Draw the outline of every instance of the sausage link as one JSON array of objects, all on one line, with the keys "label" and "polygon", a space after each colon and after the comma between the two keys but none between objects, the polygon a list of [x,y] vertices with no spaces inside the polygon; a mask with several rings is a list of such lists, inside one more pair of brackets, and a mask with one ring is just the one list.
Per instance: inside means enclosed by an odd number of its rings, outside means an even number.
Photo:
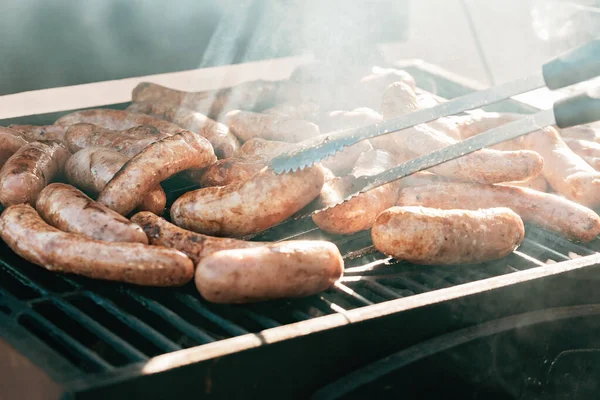
[{"label": "sausage link", "polygon": [[537,225],[543,228],[557,232],[571,239],[586,242],[593,240],[600,232],[600,217],[593,211],[581,205],[558,196],[520,187],[473,184],[453,182],[435,184],[415,187],[408,187],[401,190],[397,205],[402,206],[420,206],[444,209],[462,209],[473,210],[497,207],[506,207],[511,209],[519,215],[523,220]]},{"label": "sausage link", "polygon": [[506,182],[498,185],[514,186],[527,188],[543,192],[547,192],[548,186],[546,179],[542,176],[537,176],[537,177],[524,181]]},{"label": "sausage link", "polygon": [[338,249],[333,243],[322,241],[289,241],[255,248],[251,248],[219,251],[203,259],[197,266],[195,277],[196,286],[201,295],[209,301],[217,303],[247,303],[282,298],[303,297],[321,292],[329,288],[342,276],[344,262]]},{"label": "sausage link", "polygon": [[318,126],[313,123],[302,120],[296,120],[283,118],[275,115],[236,110],[231,112],[226,115],[226,120],[230,129],[237,138],[244,142],[254,138],[260,138],[268,140],[275,140],[294,143],[320,135]]},{"label": "sausage link", "polygon": [[600,207],[600,172],[597,171],[584,160],[570,149],[560,137],[556,129],[549,127],[525,136],[520,139],[523,147],[538,152],[545,160],[544,167],[542,171],[543,176],[554,190],[558,193],[585,206],[592,207]]},{"label": "sausage link", "polygon": [[153,102],[151,103],[134,103],[126,109],[129,111],[146,114],[171,122],[183,128],[197,133],[208,140],[213,147],[218,158],[221,159],[235,156],[239,150],[240,146],[239,140],[234,136],[224,124],[215,121],[198,112],[182,107],[178,107],[162,102]]},{"label": "sausage link", "polygon": [[75,153],[83,149],[90,147],[103,147],[115,150],[129,157],[136,155],[149,145],[159,140],[172,135],[161,134],[158,129],[150,125],[145,125],[139,126],[122,131],[110,130],[96,125],[85,123],[77,123],[68,128],[65,135],[65,143],[71,152]]},{"label": "sausage link", "polygon": [[[97,196],[118,171],[126,164],[129,159],[128,157],[114,150],[100,147],[89,147],[74,154],[68,159],[65,165],[65,175],[68,181],[93,197]],[[138,210],[143,211],[149,211],[161,216],[166,206],[166,194],[159,184],[148,193],[142,197],[140,204],[138,204]]]},{"label": "sausage link", "polygon": [[582,139],[564,138],[564,141],[574,153],[585,159],[585,157],[593,157],[597,158],[600,157],[600,143],[594,141],[584,140]]},{"label": "sausage link", "polygon": [[383,119],[382,115],[369,108],[364,107],[362,108],[357,108],[351,111],[338,110],[329,112],[320,119],[318,124],[320,131],[324,133],[339,130],[353,128],[380,123]]},{"label": "sausage link", "polygon": [[202,187],[223,186],[246,180],[259,173],[268,163],[268,159],[261,157],[235,157],[226,159],[219,160],[209,166],[201,177],[198,182]]},{"label": "sausage link", "polygon": [[[349,235],[370,228],[378,215],[395,204],[398,196],[398,182],[392,182],[364,193],[361,193],[348,201],[312,215],[313,222],[321,229],[329,233]],[[353,171],[352,177],[373,175],[386,170],[394,165],[394,161],[389,154],[379,150],[363,153]]]},{"label": "sausage link", "polygon": [[152,83],[145,82],[138,84],[132,93],[132,102],[139,103],[161,101],[176,107],[181,106],[201,113],[211,118],[215,119],[230,110],[242,108],[249,110],[262,110],[274,104],[277,93],[279,82],[256,80],[241,83],[230,88],[199,92],[188,92],[172,89]]},{"label": "sausage link", "polygon": [[260,157],[271,158],[276,156],[290,148],[290,144],[285,142],[268,140],[258,138],[254,138],[247,141],[241,146],[239,154],[240,157],[253,157],[257,156]]},{"label": "sausage link", "polygon": [[8,159],[23,146],[27,145],[28,142],[22,137],[18,134],[18,132],[8,128],[0,127],[0,169]]},{"label": "sausage link", "polygon": [[288,102],[279,104],[263,111],[264,114],[270,114],[289,119],[302,120],[313,122],[318,118],[320,107],[318,104],[311,102],[299,102],[296,101],[292,102]]},{"label": "sausage link", "polygon": [[28,261],[52,271],[77,274],[91,278],[125,282],[139,285],[156,286],[180,286],[190,281],[194,273],[194,265],[189,258],[177,250],[137,243],[112,243],[95,240],[76,234],[63,232],[47,224],[30,205],[15,205],[6,209],[0,217],[0,236],[13,251]]},{"label": "sausage link", "polygon": [[460,210],[443,210],[420,207],[393,207],[379,214],[373,226],[371,233],[373,243],[378,250],[399,260],[406,260],[416,264],[439,265],[474,264],[499,259],[509,254],[520,245],[524,237],[524,227],[521,218],[508,208],[495,208],[474,211]]},{"label": "sausage link", "polygon": [[[527,180],[538,175],[542,170],[544,161],[540,155],[532,151],[502,151],[483,149],[430,169],[440,175],[468,182],[487,183],[496,183]],[[377,139],[386,139],[384,142],[378,141],[380,146],[391,147],[396,146],[408,150],[418,156],[429,153],[434,150],[446,147],[457,142],[440,132],[436,131],[425,125],[419,125],[415,127],[372,140],[377,143]],[[383,108],[384,119],[400,116],[418,109],[415,92],[403,83],[397,83],[390,86],[384,93]]]},{"label": "sausage link", "polygon": [[29,142],[38,141],[44,141],[51,140],[64,142],[64,136],[67,128],[63,127],[54,125],[44,125],[40,126],[34,125],[17,125],[13,124],[8,127],[21,133],[25,139]]},{"label": "sausage link", "polygon": [[141,212],[132,216],[131,220],[143,228],[151,244],[179,250],[188,256],[196,265],[204,258],[218,251],[232,249],[255,247],[267,245],[263,242],[258,242],[246,241],[228,238],[221,238],[203,235],[180,228],[160,217],[148,212]]},{"label": "sausage link", "polygon": [[148,244],[148,239],[142,228],[121,215],[94,201],[77,189],[69,185],[61,183],[52,183],[42,190],[36,202],[36,209],[42,218],[51,225],[65,232],[75,233],[92,239],[110,242],[134,242]]},{"label": "sausage link", "polygon": [[304,207],[319,195],[324,182],[324,172],[320,166],[314,166],[297,172],[278,175],[267,168],[248,180],[221,187],[209,187],[186,193],[174,202],[171,208],[171,220],[180,227],[202,233],[220,236],[242,236],[262,231],[285,220]]},{"label": "sausage link", "polygon": [[42,189],[63,172],[64,165],[70,154],[64,145],[59,142],[32,142],[22,147],[9,158],[0,170],[0,203],[6,207],[16,204],[25,203],[35,204],[38,196]]},{"label": "sausage link", "polygon": [[179,133],[161,140],[152,144],[131,159],[117,172],[100,193],[98,197],[99,202],[123,215],[130,213],[144,196],[164,180],[181,171],[191,168],[203,168],[216,161],[213,149],[207,140],[187,130],[183,130]]}]

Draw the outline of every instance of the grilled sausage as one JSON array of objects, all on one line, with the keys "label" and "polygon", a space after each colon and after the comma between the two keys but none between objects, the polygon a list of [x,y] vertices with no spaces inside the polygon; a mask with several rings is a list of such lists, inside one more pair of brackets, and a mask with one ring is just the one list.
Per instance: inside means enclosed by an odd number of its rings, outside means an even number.
[{"label": "grilled sausage", "polygon": [[21,133],[26,140],[30,142],[37,141],[41,141],[52,140],[64,142],[64,136],[66,131],[65,127],[58,126],[54,125],[44,125],[40,126],[34,125],[10,125],[8,127]]},{"label": "grilled sausage", "polygon": [[318,293],[329,288],[342,276],[344,263],[339,251],[333,243],[322,241],[289,241],[261,247],[219,251],[203,259],[197,266],[195,280],[197,289],[206,300],[217,303],[247,303],[280,298],[303,297]]},{"label": "grilled sausage", "polygon": [[600,142],[600,127],[598,127],[594,124],[590,125],[582,125],[566,128],[560,129],[560,134],[562,138],[577,139],[596,142]]},{"label": "grilled sausage", "polygon": [[137,243],[112,243],[93,240],[77,234],[63,232],[47,224],[30,205],[15,205],[5,209],[0,218],[0,236],[13,251],[28,261],[52,271],[77,274],[91,278],[118,281],[151,286],[180,286],[190,281],[194,273],[194,265],[189,258],[177,250]]},{"label": "grilled sausage", "polygon": [[175,201],[171,208],[171,220],[180,227],[202,233],[220,236],[242,236],[259,232],[285,220],[308,204],[319,195],[324,182],[324,174],[321,167],[315,166],[293,173],[278,175],[267,168],[248,180],[221,187],[211,187],[188,192]]},{"label": "grilled sausage", "polygon": [[307,121],[282,118],[275,115],[236,110],[227,114],[226,119],[230,130],[243,142],[257,137],[268,140],[275,140],[287,142],[299,142],[306,139],[320,135],[318,126],[313,123]]},{"label": "grilled sausage", "polygon": [[516,120],[524,116],[523,115],[511,113],[500,113],[477,111],[464,116],[453,116],[448,118],[456,122],[461,138],[464,139],[477,135],[486,131]]},{"label": "grilled sausage", "polygon": [[[313,214],[312,219],[317,226],[324,231],[336,234],[352,234],[370,228],[378,215],[395,204],[398,194],[398,182],[392,182],[361,194],[341,204]],[[356,165],[350,178],[368,175],[373,175],[386,170],[396,163],[389,154],[379,150],[375,150],[362,155]]]},{"label": "grilled sausage", "polygon": [[145,82],[138,84],[132,93],[132,102],[139,103],[160,101],[175,106],[182,106],[201,113],[211,118],[216,119],[228,111],[242,108],[248,110],[262,110],[274,105],[280,83],[261,80],[242,82],[230,88],[201,92],[186,92],[168,88],[152,83]]},{"label": "grilled sausage", "polygon": [[152,144],[128,161],[114,176],[99,194],[98,201],[115,211],[123,215],[130,213],[144,196],[164,180],[181,171],[191,168],[203,168],[217,161],[212,148],[208,141],[198,135],[183,129],[181,132]]},{"label": "grilled sausage", "polygon": [[271,158],[285,151],[290,148],[290,144],[285,142],[268,140],[258,138],[254,138],[247,141],[241,146],[239,154],[240,157],[255,157],[257,156],[267,158]]},{"label": "grilled sausage", "polygon": [[8,128],[0,127],[0,169],[8,159],[17,151],[28,143],[25,139],[18,134],[18,132]]},{"label": "grilled sausage", "polygon": [[546,192],[548,188],[548,184],[543,176],[538,176],[526,181],[506,182],[498,185],[501,185],[523,187],[543,192]]},{"label": "grilled sausage", "polygon": [[134,103],[126,109],[129,111],[146,114],[150,115],[154,117],[166,120],[184,128],[197,133],[208,140],[213,147],[218,158],[221,159],[235,156],[239,150],[240,146],[239,140],[232,134],[226,126],[221,123],[215,121],[198,112],[183,107],[179,107],[163,102],[154,102],[150,103]]},{"label": "grilled sausage", "polygon": [[95,125],[112,130],[121,131],[143,125],[151,125],[158,129],[162,134],[169,135],[173,135],[180,132],[182,128],[172,123],[146,115],[122,110],[108,109],[92,109],[90,110],[77,111],[64,116],[55,121],[54,125],[66,128],[77,123],[86,123]]},{"label": "grilled sausage", "polygon": [[545,161],[542,173],[544,177],[553,189],[558,193],[585,206],[592,207],[600,207],[600,173],[587,163],[570,149],[560,137],[556,129],[549,127],[525,136],[519,139],[523,147],[535,151],[541,155]]},{"label": "grilled sausage", "polygon": [[399,260],[406,260],[416,264],[437,265],[474,264],[499,259],[509,254],[520,245],[524,237],[524,227],[521,218],[508,208],[495,208],[474,211],[458,210],[444,210],[420,207],[393,207],[379,214],[373,226],[371,233],[373,243],[378,250]]},{"label": "grilled sausage", "polygon": [[36,202],[36,209],[42,218],[51,225],[65,232],[75,233],[92,239],[110,242],[134,242],[148,244],[148,239],[142,228],[121,215],[94,201],[77,189],[69,185],[61,183],[52,183],[42,190]]},{"label": "grilled sausage", "polygon": [[[98,147],[89,147],[74,154],[68,159],[65,165],[65,174],[68,181],[92,196],[97,196],[107,184],[129,159],[128,157],[114,150]],[[148,193],[141,198],[141,201],[138,205],[138,210],[143,211],[149,211],[158,215],[162,214],[166,205],[166,194],[159,184]]]},{"label": "grilled sausage", "polygon": [[[542,170],[544,163],[540,155],[532,151],[502,151],[483,149],[433,168],[430,170],[440,175],[468,182],[487,183],[496,183],[525,180],[537,176]],[[453,139],[424,125],[419,125],[372,141],[388,148],[399,147],[420,156],[456,143]],[[385,119],[399,116],[411,111],[418,109],[415,93],[407,86],[401,83],[395,83],[385,90],[384,97],[383,114]],[[381,139],[386,139],[382,143]]]},{"label": "grilled sausage", "polygon": [[318,104],[311,102],[286,102],[288,103],[283,103],[262,111],[265,114],[269,114],[278,116],[284,118],[298,120],[304,120],[312,122],[318,118],[320,107]]},{"label": "grilled sausage", "polygon": [[361,108],[357,108],[351,111],[338,110],[329,112],[320,119],[318,124],[321,132],[329,132],[339,130],[352,128],[380,123],[383,119],[382,115],[369,108],[363,107]]},{"label": "grilled sausage", "polygon": [[585,140],[581,139],[565,138],[564,140],[571,150],[582,158],[587,157],[600,157],[600,143],[593,141]]},{"label": "grilled sausage", "polygon": [[64,165],[70,154],[64,145],[59,142],[32,142],[22,147],[9,158],[0,170],[0,204],[6,207],[16,204],[25,203],[35,204],[38,196],[42,189],[58,176],[62,174]]},{"label": "grilled sausage", "polygon": [[112,130],[106,129],[96,125],[85,123],[77,123],[68,128],[65,135],[65,143],[71,152],[75,153],[83,149],[90,147],[103,147],[115,150],[120,152],[128,157],[134,156],[151,144],[170,135],[163,134],[156,128],[150,125],[145,125],[139,126],[122,131]]},{"label": "grilled sausage", "polygon": [[506,207],[511,209],[519,215],[523,220],[537,225],[543,228],[557,232],[571,239],[586,242],[593,240],[600,232],[600,217],[593,211],[583,206],[558,196],[520,187],[473,184],[453,182],[448,182],[422,186],[405,188],[401,190],[397,205],[402,206],[420,206],[444,209],[462,209],[473,210],[497,207]]},{"label": "grilled sausage", "polygon": [[141,212],[132,216],[131,220],[142,227],[152,245],[161,246],[176,249],[187,255],[196,265],[204,258],[218,251],[232,249],[255,247],[263,246],[268,243],[247,241],[228,238],[221,238],[203,235],[180,228],[160,217],[148,212]]},{"label": "grilled sausage", "polygon": [[238,182],[247,180],[261,171],[268,164],[268,159],[261,157],[234,157],[217,161],[207,168],[203,175],[199,179],[198,183],[203,187],[219,186],[223,186]]}]

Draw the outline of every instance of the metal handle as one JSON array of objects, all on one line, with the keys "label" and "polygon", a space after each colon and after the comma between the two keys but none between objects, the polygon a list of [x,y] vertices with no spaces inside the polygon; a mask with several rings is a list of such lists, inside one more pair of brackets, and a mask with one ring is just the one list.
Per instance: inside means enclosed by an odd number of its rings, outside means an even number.
[{"label": "metal handle", "polygon": [[542,70],[546,86],[552,90],[564,87],[593,78],[600,75],[600,37],[565,53],[553,60],[544,64]]},{"label": "metal handle", "polygon": [[588,123],[600,120],[600,86],[596,86],[588,89],[582,93],[571,97],[559,100],[554,103],[553,110],[557,127],[564,128]]}]

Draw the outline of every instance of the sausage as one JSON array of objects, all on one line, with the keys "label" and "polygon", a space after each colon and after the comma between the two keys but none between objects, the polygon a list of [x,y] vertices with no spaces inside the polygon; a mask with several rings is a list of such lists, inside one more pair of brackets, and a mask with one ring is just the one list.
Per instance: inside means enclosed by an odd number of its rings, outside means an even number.
[{"label": "sausage", "polygon": [[382,115],[371,109],[366,107],[358,108],[351,111],[338,110],[327,113],[320,119],[318,124],[321,131],[326,132],[352,128],[380,123],[383,119]]},{"label": "sausage", "polygon": [[121,131],[143,125],[151,125],[158,129],[162,134],[169,135],[173,135],[180,132],[182,128],[172,123],[146,115],[122,110],[108,109],[91,109],[70,113],[62,117],[55,121],[54,125],[66,128],[77,123],[86,123],[95,125],[112,130]]},{"label": "sausage", "polygon": [[186,129],[197,133],[208,140],[214,148],[216,154],[219,159],[231,157],[235,156],[239,150],[240,144],[238,140],[229,130],[224,124],[215,121],[198,112],[182,107],[178,107],[162,102],[153,102],[151,103],[134,103],[126,110],[150,115],[173,123]]},{"label": "sausage", "polygon": [[196,286],[201,295],[208,301],[216,303],[247,303],[282,298],[304,297],[321,292],[329,288],[342,276],[344,262],[338,249],[333,243],[322,241],[289,241],[260,247],[219,251],[203,259],[197,266],[195,277]]},{"label": "sausage", "polygon": [[571,150],[582,158],[587,157],[600,157],[600,143],[593,141],[586,140],[582,139],[564,138],[564,142],[568,145]]},{"label": "sausage", "polygon": [[172,89],[152,83],[144,82],[138,84],[132,93],[132,102],[139,103],[161,101],[176,107],[182,106],[201,113],[211,118],[216,119],[228,111],[242,108],[248,110],[262,110],[274,105],[280,83],[261,80],[255,80],[241,83],[229,88],[200,92],[188,92]]},{"label": "sausage", "polygon": [[397,205],[402,206],[419,206],[446,209],[462,209],[473,210],[497,207],[506,207],[511,209],[515,212],[525,221],[559,233],[570,239],[588,242],[594,239],[600,232],[600,217],[593,211],[581,205],[558,196],[520,187],[474,184],[454,182],[443,182],[436,184],[414,187],[409,187],[401,189]]},{"label": "sausage", "polygon": [[254,138],[247,141],[241,146],[239,154],[240,157],[253,157],[257,156],[261,157],[270,158],[276,156],[290,148],[290,144],[285,142],[279,141],[267,140],[259,138]]},{"label": "sausage", "polygon": [[600,142],[600,127],[596,127],[595,125],[581,125],[573,127],[565,128],[560,129],[560,134],[562,138],[579,139],[583,140],[596,142]]},{"label": "sausage", "polygon": [[[114,150],[98,147],[89,147],[74,154],[68,159],[65,165],[65,175],[68,181],[92,196],[97,196],[118,171],[124,166],[130,158]],[[148,193],[142,197],[140,204],[138,204],[138,210],[143,211],[149,211],[158,215],[162,214],[166,205],[166,194],[159,184]]]},{"label": "sausage", "polygon": [[457,124],[462,139],[464,139],[477,135],[486,131],[516,120],[523,117],[523,115],[512,113],[504,113],[486,112],[479,110],[464,116],[456,116],[448,117]]},{"label": "sausage", "polygon": [[130,213],[144,196],[164,180],[181,171],[191,168],[203,168],[216,161],[213,149],[207,140],[192,132],[183,130],[177,134],[153,143],[131,159],[117,172],[100,193],[97,200],[111,209],[123,215]]},{"label": "sausage", "polygon": [[66,131],[65,127],[58,126],[54,125],[44,125],[40,126],[34,125],[17,125],[13,124],[8,127],[21,133],[26,140],[30,142],[37,141],[41,141],[52,140],[64,142],[64,136]]},{"label": "sausage", "polygon": [[[525,180],[537,176],[542,170],[544,161],[540,155],[532,151],[502,151],[483,149],[433,168],[431,171],[443,176],[469,182],[486,183],[496,183]],[[373,143],[388,149],[394,146],[405,149],[418,156],[429,153],[434,150],[446,147],[457,142],[440,132],[436,131],[425,125],[419,125],[408,129],[379,138],[373,139]],[[418,109],[415,93],[407,86],[401,83],[396,83],[387,88],[384,94],[383,114],[385,119],[399,116]],[[385,139],[382,143],[381,139]]]},{"label": "sausage", "polygon": [[22,204],[9,207],[0,215],[0,236],[13,251],[28,261],[52,271],[77,274],[91,278],[125,282],[139,285],[156,286],[180,286],[190,281],[194,273],[194,266],[191,260],[179,251],[156,246],[150,246],[139,243],[112,243],[95,240],[76,234],[63,232],[47,224],[31,206]]},{"label": "sausage", "polygon": [[51,225],[65,232],[75,233],[92,239],[110,242],[134,242],[148,244],[148,239],[141,227],[102,205],[94,201],[77,189],[69,185],[61,183],[52,183],[42,190],[36,202],[36,209],[42,218]]},{"label": "sausage", "polygon": [[269,114],[264,114],[246,111],[235,110],[227,114],[226,119],[230,129],[237,138],[244,142],[254,138],[260,138],[270,140],[276,140],[295,143],[310,138],[318,136],[320,134],[318,126],[308,121],[288,119]]},{"label": "sausage", "polygon": [[268,164],[268,158],[256,157],[237,157],[220,160],[217,161],[207,168],[203,175],[199,178],[198,182],[202,187],[223,186],[238,182],[247,180],[260,172]]},{"label": "sausage", "polygon": [[203,235],[180,228],[160,217],[148,212],[141,212],[132,216],[131,220],[142,227],[152,245],[161,246],[178,250],[187,255],[196,265],[204,258],[218,251],[232,249],[255,247],[263,246],[268,243],[262,242],[258,242],[246,241],[228,238],[221,238]]},{"label": "sausage", "polygon": [[412,90],[416,90],[416,83],[414,78],[407,71],[390,68],[384,68],[374,67],[372,73],[361,78],[355,90],[350,94],[346,95],[346,98],[354,102],[355,107],[369,107],[375,109],[380,107],[382,96],[388,86],[397,82],[409,86]]},{"label": "sausage", "polygon": [[421,207],[392,207],[379,215],[373,225],[371,236],[374,246],[383,253],[400,260],[406,260],[415,264],[438,265],[473,264],[502,258],[514,251],[524,239],[524,225],[520,217],[509,208],[492,208],[484,210],[445,210]]},{"label": "sausage", "polygon": [[538,176],[527,181],[506,182],[498,185],[516,186],[519,187],[523,187],[543,192],[546,192],[548,188],[548,184],[543,176]]},{"label": "sausage", "polygon": [[[348,235],[370,228],[378,215],[383,211],[395,204],[398,194],[398,185],[397,181],[376,188],[365,193],[361,193],[353,198],[341,204],[313,214],[312,220],[321,230],[331,233]],[[379,150],[364,153],[359,159],[350,178],[367,175],[373,175],[386,170],[393,166],[395,162],[389,154]]]},{"label": "sausage", "polygon": [[210,187],[188,192],[176,200],[171,207],[171,220],[177,225],[185,229],[216,236],[242,236],[262,231],[285,220],[304,207],[319,195],[324,182],[324,172],[320,166],[314,166],[300,171],[278,175],[267,168],[248,180],[221,187]]},{"label": "sausage", "polygon": [[541,155],[545,161],[542,175],[556,192],[583,205],[594,208],[600,206],[600,173],[587,163],[570,149],[568,145],[561,139],[557,130],[551,127],[543,129],[520,138],[523,147],[535,151]]},{"label": "sausage", "polygon": [[120,152],[128,157],[134,156],[151,144],[170,135],[162,134],[156,127],[149,125],[144,125],[135,127],[122,131],[112,130],[106,129],[96,125],[85,123],[78,123],[70,126],[65,135],[65,143],[71,152],[75,153],[83,149],[90,147],[103,147],[115,150]]},{"label": "sausage", "polygon": [[2,167],[7,160],[17,151],[28,143],[25,139],[18,134],[18,132],[8,128],[0,127],[0,167]]},{"label": "sausage", "polygon": [[64,165],[70,154],[62,143],[49,141],[50,142],[32,142],[20,148],[9,158],[0,170],[0,203],[5,207],[16,204],[25,203],[35,204],[40,191],[57,177],[62,174]]},{"label": "sausage", "polygon": [[304,120],[314,122],[318,117],[320,110],[320,106],[313,102],[290,102],[282,103],[262,111],[265,114],[269,114],[278,116],[284,118],[298,120]]}]

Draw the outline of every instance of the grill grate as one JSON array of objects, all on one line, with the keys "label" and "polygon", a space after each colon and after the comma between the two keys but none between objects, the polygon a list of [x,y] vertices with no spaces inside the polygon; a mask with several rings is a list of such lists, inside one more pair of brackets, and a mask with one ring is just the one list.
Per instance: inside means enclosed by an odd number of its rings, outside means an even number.
[{"label": "grill grate", "polygon": [[[191,284],[178,289],[144,288],[52,273],[22,260],[0,241],[0,320],[16,324],[44,343],[73,367],[73,375],[85,375],[113,370],[163,354],[301,321],[414,295],[584,256],[600,251],[600,241],[596,240],[585,247],[548,232],[527,225],[525,240],[518,250],[501,260],[474,266],[445,267],[439,266],[419,266],[391,259],[373,249],[369,231],[346,237],[326,234],[317,229],[309,217],[284,223],[254,238],[258,240],[273,241],[292,239],[323,239],[335,242],[344,256],[346,267],[344,278],[329,290],[311,297],[237,306],[214,305],[202,299]],[[443,97],[453,97],[465,88],[441,80],[428,72],[412,69],[412,73],[424,89],[434,91],[426,86],[433,81]],[[171,202],[182,189],[173,190],[166,185]],[[513,104],[509,110],[516,111]]]}]

